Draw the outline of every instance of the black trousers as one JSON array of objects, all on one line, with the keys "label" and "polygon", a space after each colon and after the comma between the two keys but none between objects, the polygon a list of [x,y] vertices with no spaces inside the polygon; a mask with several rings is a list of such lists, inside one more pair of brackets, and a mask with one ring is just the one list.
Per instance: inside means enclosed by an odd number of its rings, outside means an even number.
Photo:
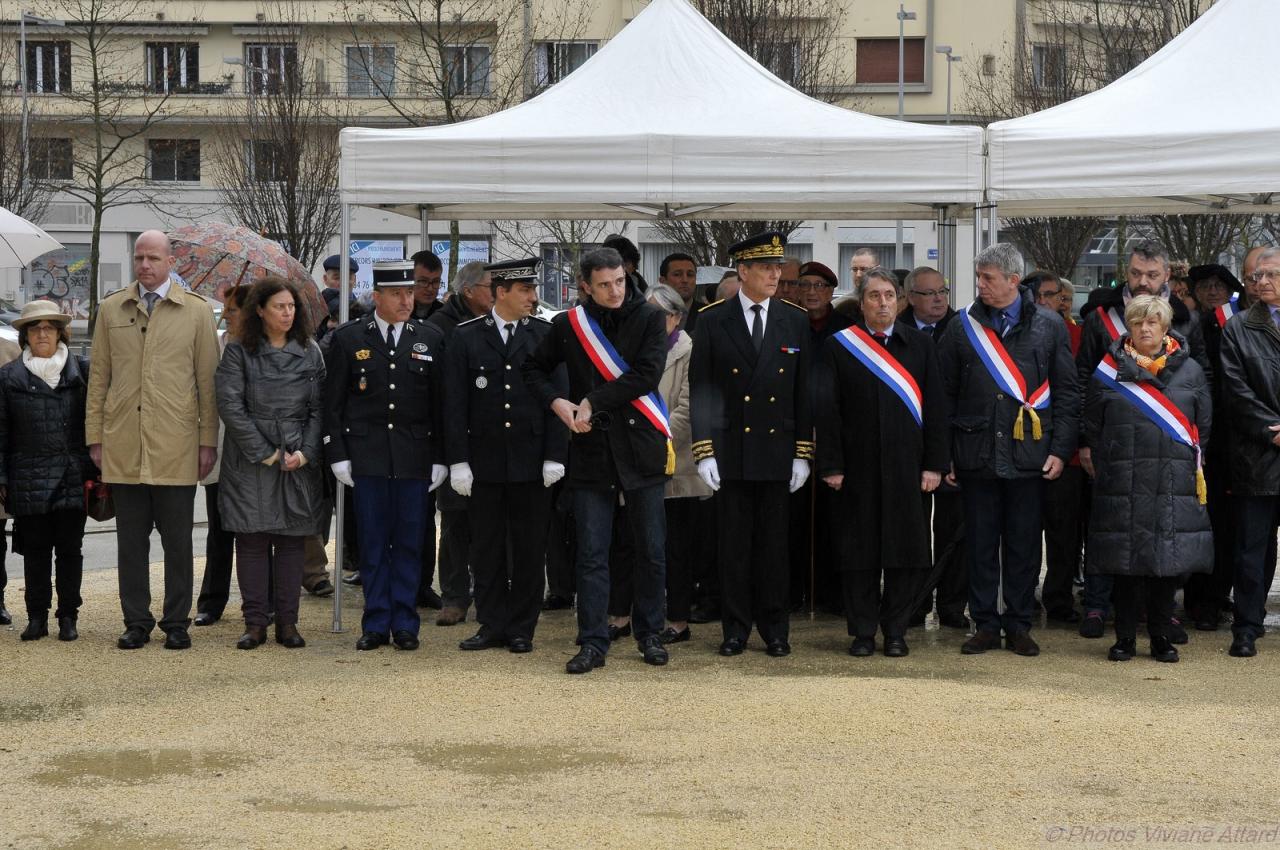
[{"label": "black trousers", "polygon": [[[925,570],[909,569],[869,570],[848,570],[843,573],[843,590],[849,636],[874,638],[878,624],[885,638],[899,638],[905,635],[912,608],[912,603],[925,576]],[[883,574],[883,591],[881,579]]]},{"label": "black trousers", "polygon": [[1050,615],[1067,612],[1074,609],[1073,582],[1080,570],[1088,514],[1085,508],[1088,492],[1087,476],[1081,467],[1067,465],[1059,478],[1045,483],[1044,507],[1043,516],[1046,570],[1041,595],[1042,604]]},{"label": "black trousers", "polygon": [[196,607],[197,612],[206,613],[221,618],[228,601],[232,571],[235,535],[222,527],[218,501],[218,483],[204,485],[207,517],[206,554],[206,564]]},{"label": "black trousers", "polygon": [[0,519],[0,607],[3,607],[4,597],[4,592],[7,585],[7,573],[5,565],[5,559],[8,549],[7,529],[8,519]]},{"label": "black trousers", "polygon": [[[1204,470],[1207,488],[1207,509],[1214,536],[1214,566],[1211,573],[1197,573],[1188,578],[1184,591],[1184,606],[1188,616],[1194,620],[1208,620],[1217,622],[1231,592],[1234,576],[1234,566],[1237,529],[1236,516],[1237,510],[1236,501],[1229,491],[1229,477],[1226,460],[1207,460]],[[1273,554],[1270,561],[1274,567],[1275,559]]]},{"label": "black trousers", "polygon": [[468,514],[471,525],[469,559],[474,572],[476,617],[483,631],[494,636],[507,639],[518,637],[532,639],[541,608],[544,564],[543,549],[550,513],[550,495],[541,481],[516,483],[487,483],[476,481],[473,486]]},{"label": "black trousers", "polygon": [[1267,595],[1274,578],[1276,563],[1276,531],[1280,516],[1280,496],[1238,496],[1237,501],[1237,535],[1233,586],[1234,606],[1233,635],[1259,638],[1265,620]]},{"label": "black trousers", "polygon": [[699,499],[695,510],[697,527],[700,532],[696,535],[697,545],[694,567],[695,598],[705,605],[718,608],[720,595],[719,586],[719,563],[718,559],[719,539],[718,531],[719,497],[717,492],[709,499]]},{"label": "black trousers", "polygon": [[561,481],[551,487],[551,506],[545,554],[546,594],[572,599],[575,593],[575,582],[573,528],[571,509],[571,500]]},{"label": "black trousers", "polygon": [[943,561],[937,578],[923,595],[923,599],[916,611],[918,617],[924,618],[935,606],[939,614],[963,616],[969,597],[969,551],[964,539],[964,507],[961,492],[951,489],[922,494],[926,516],[932,515],[932,557],[935,568]]},{"label": "black trousers", "polygon": [[[971,557],[969,611],[979,630],[1010,633],[1030,630],[1034,611],[1034,595],[1039,573],[1043,483],[1042,478],[1001,479],[965,476],[960,480],[964,496],[966,535]],[[997,601],[1003,581],[1004,614],[998,612]]]},{"label": "black trousers", "polygon": [[700,500],[695,497],[665,499],[664,506],[667,519],[666,557],[666,617],[669,622],[686,622],[689,618],[693,599],[694,579],[694,566],[697,557],[698,541],[697,511]]},{"label": "black trousers", "polygon": [[[453,606],[465,611],[470,607],[472,595],[472,575],[469,563],[469,551],[471,543],[471,521],[469,517],[471,509],[458,509],[441,510],[439,551],[436,561],[440,582],[440,592],[444,606]],[[433,511],[427,531],[427,539],[432,542],[435,538],[435,520]]]},{"label": "black trousers", "polygon": [[1168,637],[1173,614],[1175,594],[1182,581],[1182,576],[1164,577],[1142,576],[1115,576],[1113,588],[1113,601],[1115,612],[1115,632],[1118,639],[1135,640],[1139,616],[1145,604],[1148,634],[1152,637]]},{"label": "black trousers", "polygon": [[754,623],[765,642],[789,638],[788,486],[786,482],[731,481],[724,481],[718,495],[719,568],[723,636],[747,640]]},{"label": "black trousers", "polygon": [[51,571],[56,570],[56,585],[58,602],[55,617],[76,617],[83,600],[80,595],[83,563],[82,547],[86,518],[83,510],[58,510],[47,514],[18,517],[15,521],[15,536],[24,557],[25,603],[29,618],[46,616],[52,603]]},{"label": "black trousers", "polygon": [[619,505],[614,509],[609,552],[609,579],[608,616],[613,617],[631,617],[634,598],[633,580],[636,552],[634,536],[625,505]]},{"label": "black trousers", "polygon": [[150,610],[151,602],[149,562],[150,558],[150,535],[153,529],[159,530],[164,554],[164,575],[165,589],[162,617],[158,624],[165,630],[189,626],[193,591],[193,568],[192,535],[195,486],[132,485],[112,484],[116,511],[119,593],[126,627],[139,627],[149,632],[155,627],[156,621]]}]

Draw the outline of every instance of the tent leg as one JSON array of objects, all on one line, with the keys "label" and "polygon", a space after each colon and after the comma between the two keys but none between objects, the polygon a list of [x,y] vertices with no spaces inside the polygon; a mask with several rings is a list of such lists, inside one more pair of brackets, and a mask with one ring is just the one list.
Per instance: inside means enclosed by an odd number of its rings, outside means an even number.
[{"label": "tent leg", "polygon": [[975,205],[974,209],[973,224],[973,245],[975,258],[980,254],[983,248],[983,218],[980,206]]},{"label": "tent leg", "polygon": [[[335,481],[335,565],[332,632],[339,633],[343,632],[342,618],[343,576],[345,541],[344,536],[344,497],[345,485]],[[351,280],[349,262],[340,262],[340,324],[348,321],[350,294],[353,281]],[[351,208],[349,204],[343,203],[341,211],[340,246],[339,256],[345,258],[350,256]]]},{"label": "tent leg", "polygon": [[998,209],[996,204],[993,203],[989,205],[987,212],[988,214],[988,245],[994,245],[998,240]]},{"label": "tent leg", "polygon": [[429,212],[426,206],[419,206],[420,220],[420,246],[419,250],[430,250],[431,246],[429,234]]}]

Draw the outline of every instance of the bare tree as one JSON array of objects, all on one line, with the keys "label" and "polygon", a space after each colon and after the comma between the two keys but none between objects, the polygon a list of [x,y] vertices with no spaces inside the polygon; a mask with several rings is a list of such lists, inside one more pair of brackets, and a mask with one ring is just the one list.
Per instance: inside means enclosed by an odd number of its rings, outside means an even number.
[{"label": "bare tree", "polygon": [[1251,223],[1249,216],[1216,214],[1212,215],[1172,215],[1152,216],[1148,225],[1154,237],[1166,247],[1172,257],[1186,261],[1192,265],[1218,263],[1221,257],[1240,245],[1246,239]]},{"label": "bare tree", "polygon": [[[54,192],[54,184],[33,171],[30,156],[30,144],[27,150],[23,150],[21,92],[16,87],[0,84],[0,206],[28,220],[37,221],[43,216]],[[0,67],[17,68],[17,42],[0,42]],[[34,104],[29,98],[28,128],[38,120]]]},{"label": "bare tree", "polygon": [[1022,249],[1037,268],[1052,271],[1067,278],[1072,275],[1080,257],[1099,228],[1100,220],[1092,217],[1064,217],[1060,218],[1011,218],[1004,221],[1004,234]]},{"label": "bare tree", "polygon": [[[854,80],[845,42],[838,37],[847,16],[848,4],[827,3],[820,0],[694,0],[700,12],[747,54],[800,92],[828,102],[848,101]],[[790,235],[802,222],[795,220],[755,221],[713,221],[667,219],[654,221],[655,228],[667,239],[695,257],[702,264],[728,264],[728,247],[761,229],[774,229]]]},{"label": "bare tree", "polygon": [[310,269],[341,229],[341,209],[337,195],[340,153],[338,132],[348,121],[347,98],[332,96],[325,81],[305,73],[323,51],[315,37],[306,35],[315,28],[294,26],[302,19],[291,14],[279,27],[266,27],[256,48],[264,55],[281,61],[244,64],[246,96],[243,113],[220,129],[209,162],[228,209],[241,225],[284,243],[289,253]]}]

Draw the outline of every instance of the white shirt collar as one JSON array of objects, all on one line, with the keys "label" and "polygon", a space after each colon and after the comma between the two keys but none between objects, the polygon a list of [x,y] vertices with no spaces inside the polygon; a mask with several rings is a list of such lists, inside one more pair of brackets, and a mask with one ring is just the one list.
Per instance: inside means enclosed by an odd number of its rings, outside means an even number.
[{"label": "white shirt collar", "polygon": [[387,333],[387,329],[390,325],[395,328],[395,335],[397,343],[403,330],[403,322],[392,325],[379,316],[374,312],[374,318],[381,337],[385,340]]},{"label": "white shirt collar", "polygon": [[[744,313],[749,319],[752,314],[752,306],[756,304],[739,289],[738,297]],[[763,313],[767,316],[772,299],[766,299],[759,303]]]},{"label": "white shirt collar", "polygon": [[892,337],[894,330],[894,324],[891,324],[885,331],[875,331],[868,323],[867,328],[868,333],[873,335],[877,333],[882,333],[887,338]]},{"label": "white shirt collar", "polygon": [[[162,284],[153,291],[159,296],[159,300],[164,299],[173,283],[172,277],[168,277]],[[139,283],[139,298],[144,299],[145,304],[145,296],[148,290]]]}]

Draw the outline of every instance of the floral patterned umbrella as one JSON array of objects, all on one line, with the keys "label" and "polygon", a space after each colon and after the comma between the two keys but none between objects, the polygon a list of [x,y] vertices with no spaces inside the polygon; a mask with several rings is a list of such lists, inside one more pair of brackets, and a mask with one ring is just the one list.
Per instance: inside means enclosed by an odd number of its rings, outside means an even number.
[{"label": "floral patterned umbrella", "polygon": [[280,243],[267,239],[245,228],[218,222],[206,222],[176,229],[169,234],[176,259],[175,270],[192,290],[221,302],[227,289],[238,284],[247,284],[269,275],[286,278],[298,285],[309,308],[313,320],[327,313],[310,272],[287,252]]}]

